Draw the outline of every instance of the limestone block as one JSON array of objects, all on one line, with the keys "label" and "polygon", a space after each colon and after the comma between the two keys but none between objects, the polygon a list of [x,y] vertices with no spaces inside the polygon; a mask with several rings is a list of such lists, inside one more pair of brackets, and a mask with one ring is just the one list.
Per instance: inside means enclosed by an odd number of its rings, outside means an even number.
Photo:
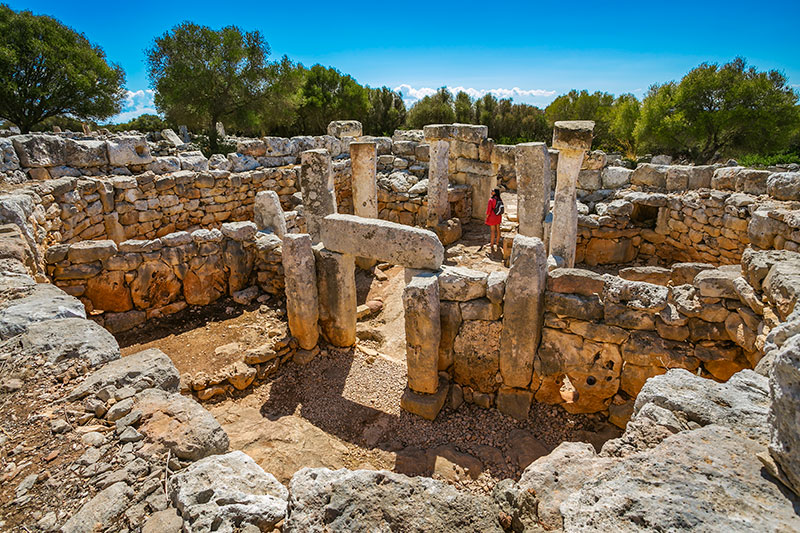
[{"label": "limestone block", "polygon": [[444,266],[439,276],[439,295],[442,300],[463,301],[471,300],[484,297],[486,295],[487,281],[487,275],[486,273],[462,267],[452,266]]},{"label": "limestone block", "polygon": [[65,141],[65,156],[67,165],[76,168],[86,168],[91,167],[104,166],[109,164],[107,148],[105,141],[89,140],[76,140],[67,138]]},{"label": "limestone block", "polygon": [[458,302],[444,301],[440,301],[440,313],[441,335],[439,349],[438,370],[448,370],[453,365],[453,351],[454,341],[457,335],[462,322],[460,306]]},{"label": "limestone block", "polygon": [[237,142],[237,153],[255,158],[256,157],[266,156],[266,146],[263,140],[257,139],[244,139]]},{"label": "limestone block", "polygon": [[795,201],[800,200],[800,172],[783,172],[772,174],[767,180],[767,193],[772,197],[780,200]]},{"label": "limestone block", "polygon": [[519,230],[519,234],[526,236],[544,239],[544,221],[549,211],[552,176],[551,175],[549,152],[545,143],[523,143],[516,146],[514,153],[515,168],[517,179],[517,191]]},{"label": "limestone block", "polygon": [[352,168],[352,189],[354,214],[366,218],[378,218],[376,171],[377,165],[377,148],[375,142],[352,142],[350,146],[350,152]]},{"label": "limestone block", "polygon": [[715,269],[705,269],[699,272],[694,278],[693,283],[699,290],[701,296],[711,298],[721,298],[738,299],[738,294],[734,286],[734,280],[741,276],[741,271],[731,270]]},{"label": "limestone block", "polygon": [[201,151],[191,151],[189,152],[181,152],[178,157],[180,162],[181,170],[185,170],[197,172],[203,172],[209,170],[209,160],[203,155]]},{"label": "limestone block", "polygon": [[412,278],[403,291],[403,301],[405,317],[406,347],[408,371],[408,386],[414,392],[431,394],[437,392],[438,382],[438,360],[441,331],[439,300],[439,287],[437,276],[432,272],[420,272]]},{"label": "limestone block", "polygon": [[132,165],[145,165],[153,161],[147,142],[144,136],[123,136],[106,140],[109,162],[110,165],[116,167],[126,167]]},{"label": "limestone block", "polygon": [[228,286],[226,273],[223,267],[223,263],[219,255],[208,255],[200,267],[189,270],[183,278],[183,292],[184,298],[189,305],[206,305],[215,301],[227,293]]},{"label": "limestone block", "polygon": [[301,155],[301,169],[300,182],[307,225],[309,233],[315,242],[320,239],[320,227],[322,218],[336,212],[336,199],[334,191],[331,157],[325,149],[316,149],[304,151]]},{"label": "limestone block", "polygon": [[428,195],[428,227],[437,226],[446,220],[450,218],[450,205],[448,197],[448,189],[449,181],[448,172],[449,144],[445,141],[433,139],[430,143],[430,155],[429,180],[427,189]]},{"label": "limestone block", "polygon": [[611,166],[603,168],[601,176],[602,188],[607,189],[611,189],[626,188],[630,183],[633,170],[622,167],[616,167]]},{"label": "limestone block", "polygon": [[492,321],[500,319],[502,315],[502,305],[491,301],[487,298],[479,298],[470,301],[460,302],[461,313],[464,320],[479,320]]},{"label": "limestone block", "polygon": [[278,194],[274,191],[261,191],[256,194],[254,206],[254,219],[256,226],[259,231],[270,230],[282,239],[287,231],[285,218]]},{"label": "limestone block", "polygon": [[290,331],[297,340],[301,348],[309,351],[317,345],[318,334],[319,304],[314,253],[312,248],[310,235],[305,234],[285,234],[282,252],[282,261],[285,274],[287,315]]},{"label": "limestone block", "polygon": [[585,269],[569,268],[561,268],[551,271],[547,280],[547,290],[560,293],[574,293],[586,296],[591,296],[603,293],[606,279],[603,275]]},{"label": "limestone block", "polygon": [[454,343],[454,364],[453,368],[455,381],[476,391],[487,393],[491,393],[497,390],[499,384],[496,379],[499,368],[501,330],[502,326],[500,322],[481,320],[464,320]]},{"label": "limestone block", "polygon": [[641,266],[639,267],[629,267],[620,270],[619,275],[621,278],[633,281],[640,281],[658,285],[667,286],[671,280],[673,271],[667,268],[652,266]]},{"label": "limestone block", "polygon": [[587,170],[581,169],[578,175],[577,184],[577,188],[583,191],[590,192],[596,191],[602,187],[602,183],[601,170]]},{"label": "limestone block", "polygon": [[505,386],[524,388],[530,384],[532,375],[534,358],[541,334],[547,261],[547,254],[540,239],[518,235],[514,239],[508,276],[506,282],[506,293],[504,301],[504,313],[499,362],[499,366]]},{"label": "limestone block", "polygon": [[261,165],[253,156],[237,153],[230,153],[226,155],[230,165],[230,171],[235,173],[246,172],[257,168]]},{"label": "limestone block", "polygon": [[362,125],[359,121],[353,120],[339,120],[330,122],[327,128],[327,134],[340,139],[344,137],[358,137],[362,136],[363,130]]},{"label": "limestone block", "polygon": [[66,161],[65,140],[59,136],[39,134],[25,134],[23,135],[17,135],[10,138],[18,157],[20,166],[25,168],[46,167],[50,167],[64,165]]},{"label": "limestone block", "polygon": [[507,387],[501,387],[496,396],[496,403],[498,410],[518,420],[523,421],[528,418],[528,414],[533,398],[533,392],[527,389],[519,389]]},{"label": "limestone block", "polygon": [[[594,125],[594,121],[578,121],[559,121],[554,124],[553,148],[561,152],[564,150],[575,150],[583,152],[591,149],[592,136]],[[583,164],[583,157],[581,157],[581,164],[578,168]]]},{"label": "limestone block", "polygon": [[356,310],[357,306],[356,297],[354,256],[347,254],[337,253],[323,248],[315,251],[319,305],[319,323],[323,334],[328,341],[335,346],[344,347],[352,346],[356,340]]},{"label": "limestone block", "polygon": [[447,398],[449,388],[447,380],[440,377],[437,391],[433,394],[428,394],[418,393],[407,387],[402,395],[400,404],[401,408],[407,411],[420,416],[428,420],[434,420],[444,405]]},{"label": "limestone block", "polygon": [[99,260],[104,260],[117,253],[117,244],[110,240],[103,240],[101,241],[87,241],[76,243],[70,246],[67,255],[70,262],[75,263],[90,263]]},{"label": "limestone block", "polygon": [[667,171],[669,167],[665,165],[655,165],[647,163],[640,163],[631,175],[630,180],[631,184],[655,188],[662,189],[666,188],[666,179]]},{"label": "limestone block", "polygon": [[175,147],[181,146],[185,142],[171,129],[165,129],[161,131],[161,135],[162,139],[166,141],[170,144]]},{"label": "limestone block", "polygon": [[11,140],[7,138],[0,138],[0,172],[9,172],[17,170],[20,168],[20,162]]},{"label": "limestone block", "polygon": [[[479,144],[482,141],[488,137],[488,126],[468,124],[455,123],[452,124],[450,129],[452,137],[458,140]],[[423,129],[427,138],[427,127]]]},{"label": "limestone block", "polygon": [[507,271],[495,271],[490,273],[487,279],[487,284],[486,295],[491,302],[499,304],[502,303],[505,292],[505,288],[507,277]]},{"label": "limestone block", "polygon": [[125,282],[125,271],[118,270],[105,272],[88,280],[86,286],[85,297],[89,299],[92,303],[93,310],[98,310],[116,312],[125,312],[131,310],[133,307],[130,291]]},{"label": "limestone block", "polygon": [[351,215],[335,214],[324,217],[321,227],[321,239],[325,247],[336,252],[375,259],[380,261],[411,268],[438,270],[443,262],[444,249],[436,234],[430,231],[377,219],[367,219]]}]

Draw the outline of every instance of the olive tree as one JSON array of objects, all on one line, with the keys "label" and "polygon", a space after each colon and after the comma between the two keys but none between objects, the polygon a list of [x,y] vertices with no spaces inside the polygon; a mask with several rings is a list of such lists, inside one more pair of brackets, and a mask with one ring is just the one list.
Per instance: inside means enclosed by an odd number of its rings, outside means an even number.
[{"label": "olive tree", "polygon": [[50,17],[35,15],[28,11],[16,12],[4,5],[0,5],[0,118],[6,119],[26,132],[48,118],[67,115],[84,120],[104,119],[119,112],[125,93],[123,88],[125,77],[122,67],[108,63],[102,49],[90,43],[86,37]]}]

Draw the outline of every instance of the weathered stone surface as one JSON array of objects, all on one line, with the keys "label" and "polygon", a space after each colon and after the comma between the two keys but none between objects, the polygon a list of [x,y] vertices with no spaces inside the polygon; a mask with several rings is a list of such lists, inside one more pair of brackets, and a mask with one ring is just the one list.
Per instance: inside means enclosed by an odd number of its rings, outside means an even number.
[{"label": "weathered stone surface", "polygon": [[603,189],[615,189],[627,187],[630,183],[633,170],[622,167],[617,167],[609,166],[604,168],[601,175],[602,185]]},{"label": "weathered stone surface", "polygon": [[438,277],[439,283],[439,295],[442,300],[463,301],[471,300],[484,297],[486,295],[487,283],[487,274],[482,272],[463,267],[451,266],[446,265],[442,269]]},{"label": "weathered stone surface", "polygon": [[209,166],[209,161],[203,154],[201,151],[190,151],[188,152],[181,152],[178,156],[181,170],[196,172],[203,172],[208,170]]},{"label": "weathered stone surface", "polygon": [[262,530],[270,530],[283,519],[286,512],[288,491],[272,474],[267,473],[247,455],[239,451],[204,458],[173,475],[169,481],[169,495],[173,504],[178,509],[192,531],[230,531],[249,524]]},{"label": "weathered stone surface", "polygon": [[65,142],[62,137],[53,135],[33,134],[25,134],[11,137],[11,141],[18,156],[21,167],[51,167],[64,165],[66,160],[65,149]]},{"label": "weathered stone surface", "polygon": [[541,334],[544,300],[543,295],[545,286],[547,257],[542,241],[536,238],[517,235],[513,244],[504,302],[504,314],[500,344],[499,368],[506,386],[524,388],[529,385],[532,377],[534,358]]},{"label": "weathered stone surface", "polygon": [[[769,452],[779,466],[791,489],[800,497],[800,427],[797,422],[800,411],[800,352],[800,335],[797,334],[785,341],[775,355],[769,378],[771,405],[769,416],[770,432]],[[794,330],[800,329],[800,313],[795,312],[790,319]]]},{"label": "weathered stone surface", "polygon": [[78,318],[65,318],[30,324],[27,331],[0,344],[0,354],[7,354],[16,357],[32,357],[44,356],[48,362],[53,364],[70,363],[76,359],[84,359],[90,366],[95,367],[120,358],[120,350],[114,337],[106,330],[94,322]]},{"label": "weathered stone surface", "polygon": [[437,226],[446,220],[450,218],[450,207],[447,189],[449,184],[448,169],[448,163],[450,151],[450,145],[447,141],[439,140],[431,140],[430,145],[429,182],[427,187],[428,197],[428,227]]},{"label": "weathered stone surface", "polygon": [[323,218],[337,212],[336,201],[334,190],[331,156],[325,149],[306,150],[301,155],[301,164],[300,182],[307,223],[308,231],[314,241],[318,241],[320,237],[320,227]]},{"label": "weathered stone surface", "polygon": [[545,310],[549,313],[553,313],[560,317],[569,317],[587,321],[600,320],[604,317],[604,309],[599,297],[595,295],[587,297],[573,294],[566,294],[547,291],[545,294]]},{"label": "weathered stone surface", "polygon": [[571,268],[559,268],[550,272],[547,278],[547,290],[560,293],[573,293],[587,296],[602,295],[604,290],[605,282],[605,276],[588,270]]},{"label": "weathered stone surface", "polygon": [[459,302],[440,301],[440,314],[441,336],[439,347],[439,351],[438,370],[447,370],[453,363],[453,345],[462,321],[460,306]]},{"label": "weathered stone surface", "polygon": [[116,167],[125,167],[131,165],[145,165],[153,161],[146,139],[142,136],[124,136],[106,140],[109,161],[110,165]]},{"label": "weathered stone surface", "polygon": [[330,122],[327,128],[327,134],[340,139],[344,137],[358,137],[362,136],[362,125],[359,121],[353,120],[339,120]]},{"label": "weathered stone surface", "polygon": [[367,218],[378,218],[378,206],[376,177],[377,155],[377,147],[375,142],[352,142],[350,146],[350,151],[352,170],[352,188],[354,215]]},{"label": "weathered stone surface", "polygon": [[620,270],[619,275],[621,278],[632,281],[640,281],[658,285],[667,286],[671,280],[672,272],[670,269],[661,267],[651,266],[642,266],[638,267],[629,267]]},{"label": "weathered stone surface", "polygon": [[439,283],[434,272],[422,272],[413,276],[403,291],[403,299],[406,339],[406,352],[408,371],[408,385],[412,391],[429,394],[436,393],[438,385],[438,360],[441,337],[441,329],[439,301]]},{"label": "weathered stone surface", "polygon": [[92,140],[75,140],[67,138],[65,141],[65,161],[67,166],[78,168],[86,168],[109,165],[106,143],[104,141]]},{"label": "weathered stone surface", "polygon": [[315,258],[311,243],[311,237],[306,234],[285,234],[282,253],[282,259],[285,275],[287,307],[287,315],[290,332],[297,338],[301,348],[309,350],[316,346],[319,334],[318,326],[319,312],[319,304],[316,274]]},{"label": "weathered stone surface", "polygon": [[793,507],[798,503],[786,497],[775,482],[762,474],[761,464],[755,457],[763,446],[725,427],[713,425],[693,431],[684,431],[670,437],[648,452],[631,455],[591,479],[560,505],[565,531],[672,531],[710,528],[721,531],[765,531],[794,530],[800,527],[800,521]]},{"label": "weathered stone surface", "polygon": [[708,269],[702,271],[697,274],[694,280],[694,285],[699,289],[701,297],[720,298],[738,299],[738,295],[732,282],[741,275],[741,272],[734,269]]},{"label": "weathered stone surface", "polygon": [[257,193],[254,206],[254,220],[258,230],[272,230],[278,237],[282,239],[286,232],[286,224],[284,214],[280,203],[280,199],[275,191],[261,191]]},{"label": "weathered stone surface", "polygon": [[133,303],[131,297],[130,291],[125,282],[125,273],[122,271],[108,271],[89,279],[86,284],[86,288],[85,297],[91,301],[94,309],[115,312],[123,312],[128,311],[133,308]]},{"label": "weathered stone surface", "polygon": [[120,481],[111,485],[100,492],[85,504],[60,529],[65,533],[91,533],[101,528],[109,528],[114,522],[129,506],[134,496],[134,491],[124,482]]},{"label": "weathered stone surface", "polygon": [[671,266],[671,280],[674,285],[692,284],[697,274],[705,270],[712,269],[715,267],[708,263],[684,262],[686,263],[676,263]]},{"label": "weathered stone surface", "polygon": [[227,281],[222,262],[219,256],[215,255],[206,257],[204,263],[198,268],[189,270],[184,277],[183,282],[183,293],[185,301],[190,305],[206,305],[215,301],[227,293]]},{"label": "weathered stone surface", "polygon": [[510,416],[518,420],[523,421],[528,418],[528,414],[533,398],[533,392],[527,389],[519,389],[506,387],[502,387],[497,391],[496,401],[497,409],[501,412]]},{"label": "weathered stone surface", "polygon": [[153,261],[142,264],[137,270],[137,275],[130,285],[132,299],[135,306],[140,309],[157,308],[168,304],[176,299],[181,289],[181,284],[171,267],[162,261]]},{"label": "weathered stone surface", "polygon": [[499,369],[500,347],[500,332],[502,325],[498,322],[491,322],[483,320],[464,320],[454,343],[454,380],[460,384],[468,386],[478,391],[488,393],[495,392],[500,385],[495,378]]},{"label": "weathered stone surface", "polygon": [[770,269],[762,284],[763,291],[767,298],[775,307],[779,316],[782,320],[786,320],[796,306],[797,302],[800,297],[800,259],[794,259],[775,263]]},{"label": "weathered stone surface", "polygon": [[631,184],[661,189],[666,188],[666,178],[668,167],[667,165],[657,165],[646,163],[640,163],[631,175],[630,180]]},{"label": "weathered stone surface", "polygon": [[352,255],[333,252],[324,248],[315,251],[316,270],[319,305],[319,323],[323,334],[330,343],[336,346],[343,347],[352,346],[356,340],[356,308],[355,263]]},{"label": "weathered stone surface", "polygon": [[460,303],[461,313],[464,320],[473,320],[494,321],[500,319],[502,315],[502,305],[491,301],[487,298],[476,299]]},{"label": "weathered stone surface", "polygon": [[85,308],[79,300],[66,294],[60,289],[48,283],[38,284],[30,290],[26,296],[0,304],[0,339],[4,340],[24,332],[33,324],[63,318],[86,318]]},{"label": "weathered stone surface", "polygon": [[549,211],[550,204],[551,182],[552,181],[549,154],[545,143],[523,143],[515,146],[514,155],[517,183],[517,206],[519,225],[518,234],[545,240],[544,221]]},{"label": "weathered stone surface", "polygon": [[142,390],[148,388],[155,388],[170,392],[177,392],[180,381],[180,375],[168,356],[158,349],[148,349],[110,362],[93,373],[68,395],[71,400],[79,399],[96,392],[110,385],[117,388],[130,387],[136,390]]},{"label": "weathered stone surface", "polygon": [[498,304],[502,303],[505,293],[505,287],[508,273],[505,271],[494,271],[489,274],[487,281],[486,296],[491,301]]},{"label": "weathered stone surface", "polygon": [[702,378],[682,369],[673,369],[665,374],[648,380],[637,397],[634,410],[634,417],[646,404],[653,404],[671,411],[681,419],[691,421],[703,426],[712,424],[729,427],[759,442],[766,444],[769,428],[767,419],[770,402],[767,378],[749,370],[744,370],[736,374],[725,384]]},{"label": "weathered stone surface", "polygon": [[285,533],[295,533],[327,530],[334,531],[435,531],[443,533],[459,533],[464,531],[503,532],[497,521],[497,508],[488,498],[461,492],[442,482],[422,477],[412,478],[386,471],[303,469],[294,476],[289,486],[289,513],[283,529]]},{"label": "weathered stone surface", "polygon": [[689,370],[695,370],[700,364],[696,358],[691,346],[684,343],[678,343],[666,340],[651,332],[639,331],[634,331],[621,347],[623,360],[627,363],[642,366],[661,366],[667,368],[685,368]]},{"label": "weathered stone surface", "polygon": [[774,198],[781,200],[797,201],[800,200],[800,172],[784,172],[780,173],[775,173],[769,176],[767,180],[767,193]]},{"label": "weathered stone surface", "polygon": [[436,234],[430,231],[382,220],[361,218],[351,215],[336,214],[326,216],[321,227],[321,238],[324,246],[330,250],[359,257],[366,257],[389,263],[417,269],[438,270],[443,262],[444,249]]},{"label": "weathered stone surface", "polygon": [[434,420],[442,408],[447,398],[449,389],[447,380],[440,377],[437,391],[432,394],[418,393],[407,387],[404,391],[400,403],[401,408],[409,412],[417,415],[429,420]]},{"label": "weathered stone surface", "polygon": [[146,447],[150,453],[160,453],[169,450],[175,456],[181,459],[194,461],[210,455],[219,454],[227,451],[229,444],[228,436],[213,416],[194,400],[176,393],[158,389],[147,389],[136,395],[135,408],[143,413],[138,431],[146,437]]}]

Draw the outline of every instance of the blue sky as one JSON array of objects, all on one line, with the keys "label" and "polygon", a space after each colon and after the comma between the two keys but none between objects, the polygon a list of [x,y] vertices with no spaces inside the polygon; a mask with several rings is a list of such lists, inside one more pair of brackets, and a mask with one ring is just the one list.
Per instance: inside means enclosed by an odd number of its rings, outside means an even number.
[{"label": "blue sky", "polygon": [[800,1],[770,2],[613,2],[439,2],[333,1],[321,2],[173,1],[93,2],[0,0],[17,10],[25,9],[57,18],[103,48],[111,61],[121,64],[126,71],[129,94],[121,121],[153,110],[143,53],[154,39],[185,19],[216,28],[228,25],[260,30],[271,46],[274,58],[285,55],[308,66],[319,63],[351,74],[362,84],[400,88],[408,102],[441,86],[466,89],[478,96],[487,92],[542,106],[569,89],[601,90],[617,94],[630,91],[640,97],[651,83],[676,80],[700,62],[726,62],[740,54],[759,69],[780,69],[796,89],[800,89],[800,46],[796,25],[800,17]]}]

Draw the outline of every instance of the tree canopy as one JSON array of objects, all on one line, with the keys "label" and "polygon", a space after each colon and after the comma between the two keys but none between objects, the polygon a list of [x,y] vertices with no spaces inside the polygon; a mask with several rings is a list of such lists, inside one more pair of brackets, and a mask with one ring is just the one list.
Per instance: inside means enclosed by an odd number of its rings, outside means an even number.
[{"label": "tree canopy", "polygon": [[301,91],[303,103],[298,110],[298,119],[304,134],[311,135],[325,134],[328,124],[334,120],[350,119],[357,117],[362,119],[366,116],[370,106],[368,91],[349,75],[345,75],[333,68],[327,68],[318,64],[311,67],[305,74],[305,79]]},{"label": "tree canopy", "polygon": [[14,123],[24,132],[30,131],[34,126],[51,117],[70,115],[79,119],[91,120],[104,119],[119,112],[124,94],[124,72],[120,66],[108,63],[102,49],[91,44],[84,35],[78,33],[51,17],[35,15],[28,11],[16,12],[5,5],[0,5],[0,117]]},{"label": "tree canopy", "polygon": [[217,145],[216,123],[223,119],[232,127],[252,127],[258,123],[258,118],[275,83],[285,71],[285,62],[275,64],[268,61],[270,47],[258,30],[244,33],[234,25],[217,30],[185,21],[156,39],[152,47],[147,50],[148,73],[155,92],[155,104],[166,116],[168,121],[207,129],[211,148],[215,149]]},{"label": "tree canopy", "polygon": [[679,83],[673,82],[651,86],[642,104],[641,115],[636,125],[635,136],[641,148],[686,156],[697,162],[708,162],[720,157],[734,156],[747,153],[766,154],[787,149],[798,126],[797,95],[788,85],[786,78],[777,71],[758,72],[754,67],[748,67],[744,59],[737,58],[724,65],[703,63],[685,75]]}]

